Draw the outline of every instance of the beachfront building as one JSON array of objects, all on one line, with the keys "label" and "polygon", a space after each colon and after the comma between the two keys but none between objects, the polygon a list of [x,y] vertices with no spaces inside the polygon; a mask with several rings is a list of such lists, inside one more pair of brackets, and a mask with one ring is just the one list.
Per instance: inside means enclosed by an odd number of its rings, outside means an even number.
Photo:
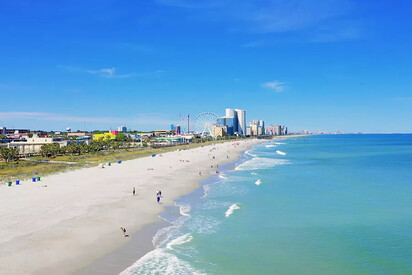
[{"label": "beachfront building", "polygon": [[219,117],[217,120],[217,127],[226,127],[225,131],[227,135],[246,135],[246,129],[245,118],[246,114],[244,110],[234,109],[227,108],[225,116]]},{"label": "beachfront building", "polygon": [[109,132],[98,134],[93,135],[93,140],[113,140],[115,139],[118,132],[119,131],[112,131],[110,132]]},{"label": "beachfront building", "polygon": [[180,125],[177,125],[171,124],[171,130],[172,134],[176,135],[180,135],[181,133],[181,129]]},{"label": "beachfront building", "polygon": [[246,131],[245,135],[248,136],[261,136],[265,135],[265,125],[263,120],[254,120],[249,123],[249,124],[245,126]]},{"label": "beachfront building", "polygon": [[212,132],[212,136],[215,137],[222,137],[226,135],[226,126],[219,126],[216,124],[214,124],[213,127]]},{"label": "beachfront building", "polygon": [[118,128],[118,132],[127,132],[127,127],[125,126],[119,126]]},{"label": "beachfront building", "polygon": [[246,128],[246,136],[251,136],[252,134],[251,129],[251,125],[247,125]]},{"label": "beachfront building", "polygon": [[215,127],[226,127],[225,131],[227,135],[235,135],[238,131],[238,121],[237,114],[234,109],[226,109],[226,115],[218,118],[217,121],[217,126]]},{"label": "beachfront building", "polygon": [[275,135],[276,131],[274,126],[269,126],[265,128],[265,134],[268,135]]},{"label": "beachfront building", "polygon": [[30,133],[30,130],[28,129],[8,129],[5,127],[0,127],[0,134],[5,135],[22,134],[26,134]]},{"label": "beachfront building", "polygon": [[162,136],[164,137],[168,135],[172,134],[172,131],[168,130],[155,130],[154,133],[155,136]]},{"label": "beachfront building", "polygon": [[286,126],[279,125],[275,125],[273,126],[269,126],[265,128],[265,131],[266,135],[286,135],[288,134],[288,130]]},{"label": "beachfront building", "polygon": [[280,125],[276,125],[274,126],[275,128],[275,135],[280,135],[278,136],[282,135],[282,126]]},{"label": "beachfront building", "polygon": [[47,137],[31,137],[33,138],[28,138],[24,140],[16,140],[11,142],[6,145],[9,148],[16,148],[19,152],[20,155],[28,155],[39,154],[41,150],[41,146],[45,145],[46,144],[59,143],[60,146],[67,146],[67,140],[58,139]]},{"label": "beachfront building", "polygon": [[258,124],[260,128],[259,132],[261,133],[258,135],[264,135],[265,133],[265,124],[263,120],[259,120],[259,123]]},{"label": "beachfront building", "polygon": [[258,132],[259,126],[258,121],[252,121],[250,122],[251,132],[251,136],[258,136]]},{"label": "beachfront building", "polygon": [[238,123],[238,134],[242,136],[244,136],[246,133],[246,111],[238,109],[235,109],[236,115],[237,113]]}]

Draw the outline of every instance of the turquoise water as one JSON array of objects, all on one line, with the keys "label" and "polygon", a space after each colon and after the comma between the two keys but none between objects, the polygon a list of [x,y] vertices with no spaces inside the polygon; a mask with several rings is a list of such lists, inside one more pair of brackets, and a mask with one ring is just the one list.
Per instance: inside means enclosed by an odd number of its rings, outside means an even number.
[{"label": "turquoise water", "polygon": [[259,145],[250,150],[237,163],[225,166],[224,174],[204,182],[203,188],[177,201],[178,208],[170,208],[162,217],[171,223],[170,227],[160,230],[153,239],[157,249],[149,253],[124,272],[126,274],[351,274],[412,274],[412,135],[331,135],[289,139]]}]

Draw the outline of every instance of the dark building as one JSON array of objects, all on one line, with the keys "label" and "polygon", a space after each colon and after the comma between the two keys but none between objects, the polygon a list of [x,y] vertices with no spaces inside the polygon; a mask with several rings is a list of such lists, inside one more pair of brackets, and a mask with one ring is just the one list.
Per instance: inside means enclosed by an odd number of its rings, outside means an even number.
[{"label": "dark building", "polygon": [[11,134],[23,134],[30,133],[30,130],[28,129],[8,129],[5,127],[0,127],[0,134],[6,135]]}]

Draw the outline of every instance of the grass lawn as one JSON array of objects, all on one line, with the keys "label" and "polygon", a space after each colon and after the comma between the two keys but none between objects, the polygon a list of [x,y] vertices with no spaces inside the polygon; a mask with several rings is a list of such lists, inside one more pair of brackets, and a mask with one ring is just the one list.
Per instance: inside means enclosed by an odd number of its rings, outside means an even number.
[{"label": "grass lawn", "polygon": [[215,143],[220,143],[228,141],[236,142],[238,140],[225,140],[209,141],[201,143],[194,143],[169,147],[157,148],[135,148],[104,151],[94,154],[89,154],[77,156],[72,156],[68,155],[62,156],[58,156],[54,158],[45,158],[38,156],[31,157],[30,159],[37,160],[48,160],[57,161],[74,162],[78,164],[43,163],[24,161],[23,160],[8,163],[0,162],[0,180],[5,182],[18,179],[22,180],[36,176],[43,176],[66,171],[78,168],[95,166],[101,163],[115,162],[119,160],[127,160],[159,154],[180,149],[189,149],[203,146]]}]

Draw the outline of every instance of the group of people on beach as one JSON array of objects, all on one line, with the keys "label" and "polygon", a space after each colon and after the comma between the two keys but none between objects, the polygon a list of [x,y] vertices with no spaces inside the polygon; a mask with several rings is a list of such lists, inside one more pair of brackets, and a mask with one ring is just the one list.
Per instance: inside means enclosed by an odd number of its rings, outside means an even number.
[{"label": "group of people on beach", "polygon": [[[156,193],[157,198],[157,202],[160,203],[160,199],[162,198],[162,194],[161,190],[157,190]],[[124,237],[128,237],[128,235],[126,233],[126,228],[124,227],[120,227],[120,228],[122,232]],[[137,195],[136,194],[136,190],[135,187],[133,187],[132,192],[133,196]]]},{"label": "group of people on beach", "polygon": [[[162,197],[163,199],[161,190],[158,190],[156,191],[157,203],[160,203],[160,200]],[[121,227],[122,232],[124,237],[125,237],[129,236],[126,234],[126,229],[125,227]],[[137,195],[136,194],[136,190],[135,187],[133,187],[132,192],[133,196]],[[219,166],[220,165],[216,164],[216,169],[217,167],[216,174],[219,174]],[[182,162],[190,162],[187,160],[179,160]],[[200,172],[199,170],[199,176],[203,175],[202,174],[201,170]],[[155,170],[152,168],[148,168],[148,170]],[[212,159],[216,159],[215,156],[212,156]],[[213,164],[209,167],[213,168],[214,167]],[[226,157],[229,158],[229,156]],[[172,168],[171,165],[170,168]]]},{"label": "group of people on beach", "polygon": [[[157,202],[160,203],[160,198],[162,198],[162,194],[161,190],[157,190],[156,193],[157,198]],[[136,190],[135,187],[133,187],[132,192],[133,196],[137,195],[136,194]],[[201,174],[200,171],[199,174]]]},{"label": "group of people on beach", "polygon": [[157,190],[156,193],[157,198],[157,202],[160,203],[160,199],[162,196],[162,194],[161,190]]}]

